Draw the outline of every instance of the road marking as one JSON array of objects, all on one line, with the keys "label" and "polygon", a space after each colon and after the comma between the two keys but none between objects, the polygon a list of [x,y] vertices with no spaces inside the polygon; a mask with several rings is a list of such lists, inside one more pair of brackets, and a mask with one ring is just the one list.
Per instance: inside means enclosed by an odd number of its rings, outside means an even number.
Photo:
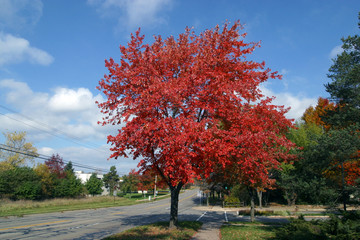
[{"label": "road marking", "polygon": [[225,222],[228,222],[227,213],[226,211],[224,212],[225,216]]},{"label": "road marking", "polygon": [[195,221],[199,221],[207,212],[205,212]]},{"label": "road marking", "polygon": [[112,213],[112,215],[118,215],[126,213],[124,212],[114,212],[116,213]]},{"label": "road marking", "polygon": [[28,225],[13,227],[6,228],[0,229],[0,231],[3,231],[13,229],[27,228],[37,226],[41,226],[54,224],[66,222],[68,222],[71,220],[61,220],[59,221],[49,222],[36,224]]}]

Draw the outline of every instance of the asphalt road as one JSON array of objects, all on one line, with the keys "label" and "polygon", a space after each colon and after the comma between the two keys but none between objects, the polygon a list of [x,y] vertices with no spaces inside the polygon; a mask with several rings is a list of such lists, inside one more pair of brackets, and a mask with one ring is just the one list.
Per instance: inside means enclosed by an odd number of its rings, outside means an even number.
[{"label": "asphalt road", "polygon": [[[28,215],[21,217],[0,218],[0,239],[96,239],[100,239],[136,226],[143,225],[159,221],[168,221],[170,210],[170,199],[164,199],[155,202],[151,202],[130,206],[106,208],[94,210],[71,211],[59,213]],[[235,213],[219,211],[217,212],[206,212],[197,208],[199,201],[197,194],[198,189],[186,191],[180,195],[179,208],[179,221],[188,220],[194,221],[196,220],[204,222],[232,221],[236,218]]]}]

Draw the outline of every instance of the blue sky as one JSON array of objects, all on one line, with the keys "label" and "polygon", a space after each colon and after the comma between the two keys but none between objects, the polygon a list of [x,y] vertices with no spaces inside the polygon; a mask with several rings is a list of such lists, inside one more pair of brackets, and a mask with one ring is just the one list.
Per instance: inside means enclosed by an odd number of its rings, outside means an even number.
[{"label": "blue sky", "polygon": [[[329,81],[326,75],[334,57],[341,51],[341,37],[358,34],[357,17],[360,10],[360,0],[306,0],[300,1],[200,0],[76,0],[0,0],[0,132],[26,131],[29,139],[38,149],[41,154],[50,155],[58,152],[65,160],[109,170],[111,165],[115,165],[120,173],[126,173],[132,168],[136,168],[137,162],[130,159],[107,160],[110,153],[106,144],[106,135],[117,132],[115,127],[102,127],[95,124],[101,116],[94,102],[103,98],[96,88],[98,82],[106,72],[104,60],[110,58],[119,59],[119,45],[125,45],[129,39],[130,33],[136,31],[140,26],[147,42],[152,43],[154,34],[165,37],[182,33],[187,26],[194,27],[195,33],[221,25],[228,19],[231,23],[239,19],[244,25],[244,31],[248,33],[245,41],[252,42],[261,41],[261,47],[256,50],[252,57],[259,61],[265,61],[268,67],[283,74],[283,80],[273,80],[261,86],[264,93],[270,96],[276,96],[275,104],[290,106],[289,118],[299,118],[307,107],[316,103],[318,97],[328,97],[323,85]],[[0,137],[2,144],[4,139]]]}]

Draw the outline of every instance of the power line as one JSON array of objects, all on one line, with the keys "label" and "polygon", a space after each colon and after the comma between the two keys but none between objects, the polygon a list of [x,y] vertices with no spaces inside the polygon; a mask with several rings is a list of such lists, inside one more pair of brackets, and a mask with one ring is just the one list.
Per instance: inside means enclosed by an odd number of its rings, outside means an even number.
[{"label": "power line", "polygon": [[[4,144],[0,144],[0,149],[3,150],[21,154],[27,156],[44,160],[48,160],[52,157],[42,154],[32,153],[25,150],[23,150],[9,146]],[[108,170],[103,169],[94,167],[87,165],[82,164],[71,161],[72,165],[76,167],[98,171],[104,172],[108,172]],[[71,162],[69,161],[63,160],[64,164],[65,163]]]},{"label": "power line", "polygon": [[[35,126],[27,123],[18,119],[9,116],[9,115],[2,113],[0,113],[2,115],[16,121],[35,129],[39,130],[55,137],[68,141],[70,141],[76,144],[88,147],[93,150],[100,152],[106,153],[106,151],[97,148],[101,147],[102,146],[92,143],[88,143],[78,142],[74,140],[82,141],[82,139],[78,137],[70,135],[45,123],[35,120],[29,117],[15,111],[11,109],[0,104],[0,107],[8,111],[23,117],[38,125],[44,126],[52,131],[56,132],[54,133]],[[66,136],[66,138],[58,135],[59,134]]]}]

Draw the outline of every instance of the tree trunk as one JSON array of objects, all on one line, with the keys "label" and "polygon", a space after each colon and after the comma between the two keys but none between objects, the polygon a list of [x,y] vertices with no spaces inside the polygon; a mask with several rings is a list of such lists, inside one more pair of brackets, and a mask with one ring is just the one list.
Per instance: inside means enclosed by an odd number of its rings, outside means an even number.
[{"label": "tree trunk", "polygon": [[248,187],[248,189],[250,197],[250,203],[251,207],[250,212],[250,221],[253,222],[255,221],[255,198],[254,189],[252,187]]},{"label": "tree trunk", "polygon": [[267,207],[269,202],[269,194],[270,196],[269,191],[268,191],[264,193],[264,203],[265,207]]},{"label": "tree trunk", "polygon": [[259,202],[259,208],[262,208],[262,196],[263,192],[261,190],[257,189],[256,189]]},{"label": "tree trunk", "polygon": [[346,203],[347,197],[345,191],[345,185],[344,170],[343,162],[341,162],[341,166],[342,182],[342,189],[341,193],[343,202],[344,211],[347,211]]},{"label": "tree trunk", "polygon": [[172,229],[172,228],[176,228],[178,224],[178,210],[179,194],[183,185],[181,182],[176,185],[177,186],[171,186],[170,184],[171,196],[171,200],[170,217],[169,228]]}]

